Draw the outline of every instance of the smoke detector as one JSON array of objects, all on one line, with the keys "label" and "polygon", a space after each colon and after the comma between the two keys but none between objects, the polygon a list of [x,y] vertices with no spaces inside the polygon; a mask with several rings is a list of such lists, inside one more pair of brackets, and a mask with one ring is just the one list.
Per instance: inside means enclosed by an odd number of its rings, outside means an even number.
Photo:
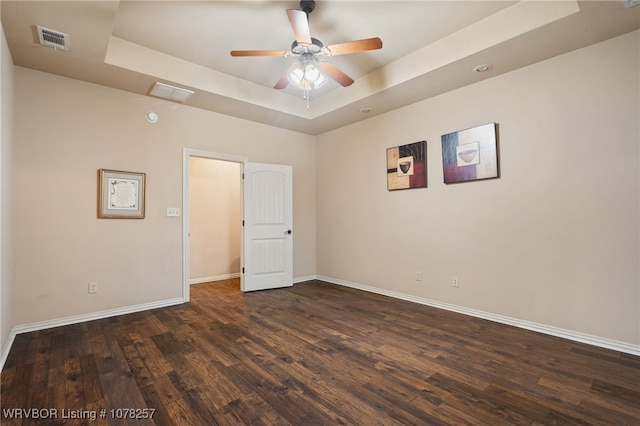
[{"label": "smoke detector", "polygon": [[52,47],[57,50],[70,51],[70,39],[69,35],[64,33],[39,26],[37,26],[37,31],[40,43],[45,46]]}]

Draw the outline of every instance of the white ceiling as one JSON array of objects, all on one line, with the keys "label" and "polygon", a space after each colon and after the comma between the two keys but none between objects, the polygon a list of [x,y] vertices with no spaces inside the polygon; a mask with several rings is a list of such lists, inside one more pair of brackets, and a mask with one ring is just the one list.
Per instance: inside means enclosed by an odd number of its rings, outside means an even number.
[{"label": "white ceiling", "polygon": [[[290,88],[280,91],[272,88],[293,58],[267,57],[230,57],[230,50],[288,50],[294,38],[285,9],[299,9],[298,1],[24,1],[1,0],[0,5],[4,30],[15,65],[30,68],[145,95],[157,81],[193,90],[196,94],[185,103],[196,107],[311,134],[318,134],[573,50],[599,42],[640,28],[640,6],[625,8],[622,0],[577,2],[573,0],[527,1],[424,1],[342,1],[318,0],[314,11],[309,16],[311,35],[327,45],[379,36],[383,41],[383,49],[329,58],[331,62],[356,81],[345,89],[333,81],[312,94],[308,110],[300,91]],[[68,34],[71,39],[71,51],[56,50],[38,44],[37,25]],[[481,74],[472,71],[475,65],[492,64],[492,70]],[[359,111],[369,106],[373,111],[367,115]]]}]

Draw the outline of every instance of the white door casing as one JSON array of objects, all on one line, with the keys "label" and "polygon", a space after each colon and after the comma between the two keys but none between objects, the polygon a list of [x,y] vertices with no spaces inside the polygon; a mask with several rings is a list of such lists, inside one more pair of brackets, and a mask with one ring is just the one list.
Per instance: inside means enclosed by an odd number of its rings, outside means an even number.
[{"label": "white door casing", "polygon": [[293,286],[293,248],[292,177],[292,166],[254,163],[246,162],[244,166],[243,197],[244,222],[243,233],[243,277],[241,284],[243,292]]},{"label": "white door casing", "polygon": [[190,259],[191,255],[190,250],[190,200],[189,177],[189,157],[195,157],[240,163],[242,170],[249,158],[241,156],[184,148],[183,151],[183,188],[182,213],[183,219],[183,302],[190,302]]}]

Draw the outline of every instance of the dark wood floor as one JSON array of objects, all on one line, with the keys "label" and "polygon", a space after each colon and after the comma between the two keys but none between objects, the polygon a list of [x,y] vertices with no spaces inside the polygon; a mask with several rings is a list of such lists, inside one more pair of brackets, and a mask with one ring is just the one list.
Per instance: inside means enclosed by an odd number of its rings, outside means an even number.
[{"label": "dark wood floor", "polygon": [[[399,300],[315,281],[284,289],[240,294],[237,280],[192,286],[192,301],[188,304],[18,335],[1,374],[2,425],[59,424],[257,425],[432,425],[567,424],[640,425],[640,358]],[[58,418],[36,421],[7,418],[12,409],[58,409]],[[142,417],[153,412],[153,420],[124,420],[127,413]],[[85,419],[63,419],[65,414]],[[95,412],[97,421],[87,418]]]}]

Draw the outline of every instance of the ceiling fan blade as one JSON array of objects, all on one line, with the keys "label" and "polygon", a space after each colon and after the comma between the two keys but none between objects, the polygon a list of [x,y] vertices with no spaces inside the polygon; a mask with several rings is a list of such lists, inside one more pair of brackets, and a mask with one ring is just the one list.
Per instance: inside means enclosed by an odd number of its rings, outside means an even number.
[{"label": "ceiling fan blade", "polygon": [[265,50],[234,50],[230,52],[230,55],[234,57],[249,56],[263,56],[282,57],[286,55],[287,51]]},{"label": "ceiling fan blade", "polygon": [[287,12],[290,22],[292,28],[295,36],[295,40],[299,43],[312,44],[307,15],[303,10],[288,9]]},{"label": "ceiling fan blade", "polygon": [[382,41],[379,37],[372,38],[359,40],[336,44],[328,46],[326,47],[331,53],[332,56],[354,53],[371,50],[374,50],[382,48]]},{"label": "ceiling fan blade", "polygon": [[349,86],[354,83],[354,80],[331,63],[323,61],[318,61],[318,65],[323,72],[331,78],[336,81],[344,87]]},{"label": "ceiling fan blade", "polygon": [[288,80],[288,76],[289,70],[287,70],[281,77],[277,83],[275,84],[274,89],[282,89],[286,88],[289,82]]}]

